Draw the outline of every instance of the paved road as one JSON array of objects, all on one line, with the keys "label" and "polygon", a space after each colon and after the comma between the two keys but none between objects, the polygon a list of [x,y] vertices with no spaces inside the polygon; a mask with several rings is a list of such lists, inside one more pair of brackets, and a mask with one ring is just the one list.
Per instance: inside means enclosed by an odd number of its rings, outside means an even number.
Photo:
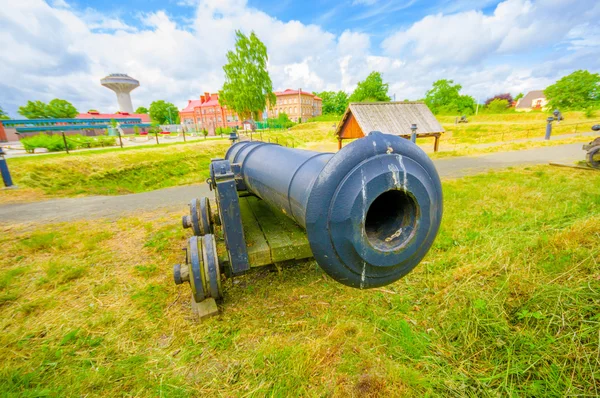
[{"label": "paved road", "polygon": [[[206,184],[195,185],[169,188],[143,193],[120,196],[93,196],[77,198],[57,199],[33,203],[0,205],[0,223],[45,222],[50,222],[83,219],[108,218],[114,219],[126,213],[163,208],[168,210],[175,209],[181,209],[183,214],[190,200],[195,197],[202,196],[211,196]],[[568,163],[583,159],[582,143],[538,148],[513,152],[495,153],[474,157],[460,157],[435,160],[435,164],[441,177],[452,178],[481,173],[487,170],[505,168],[511,166],[530,164],[543,164],[552,161]]]}]

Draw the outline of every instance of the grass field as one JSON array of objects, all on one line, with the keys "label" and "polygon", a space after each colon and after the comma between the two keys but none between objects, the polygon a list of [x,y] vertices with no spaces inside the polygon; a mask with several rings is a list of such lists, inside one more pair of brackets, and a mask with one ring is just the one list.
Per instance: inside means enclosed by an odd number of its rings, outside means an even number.
[{"label": "grass field", "polygon": [[221,315],[199,324],[189,316],[189,287],[176,287],[171,280],[171,264],[180,261],[186,235],[179,227],[178,214],[144,213],[115,221],[83,221],[42,226],[22,225],[0,226],[0,389],[4,396],[329,396],[383,397],[396,396],[598,396],[600,392],[600,245],[600,173],[543,166],[492,173],[444,182],[445,212],[440,234],[425,261],[403,280],[379,290],[358,291],[329,280],[312,261],[281,268],[280,272],[259,271],[226,283]]},{"label": "grass field", "polygon": [[[0,192],[0,203],[32,201],[50,198],[83,195],[114,195],[141,192],[173,186],[203,182],[208,176],[208,165],[211,158],[223,156],[229,144],[228,140],[209,140],[185,144],[171,144],[123,149],[118,148],[102,150],[28,157],[14,158],[8,160],[13,179],[20,189]],[[545,113],[482,115],[471,117],[468,125],[453,125],[453,117],[440,116],[439,118],[447,132],[441,139],[440,152],[432,156],[436,158],[480,154],[578,142],[588,142],[590,137],[575,137],[544,142],[511,143],[507,141],[521,138],[543,136],[545,129]],[[290,130],[255,133],[251,139],[275,142],[284,145],[322,151],[337,151],[337,141],[334,135],[334,122],[330,121],[298,124]],[[559,128],[555,128],[556,134],[573,132],[575,127],[566,123],[581,123],[578,131],[589,130],[592,121],[585,118],[582,112],[570,112],[565,114],[566,119]],[[431,138],[417,141],[422,148],[431,153],[433,145]],[[494,142],[502,144],[497,146],[484,146]]]}]

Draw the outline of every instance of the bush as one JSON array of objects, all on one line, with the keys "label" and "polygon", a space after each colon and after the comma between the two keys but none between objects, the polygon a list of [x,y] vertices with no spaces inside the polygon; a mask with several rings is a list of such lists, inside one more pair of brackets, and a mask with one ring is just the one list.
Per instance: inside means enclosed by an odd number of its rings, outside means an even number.
[{"label": "bush", "polygon": [[593,107],[589,106],[591,107],[586,108],[584,113],[586,118],[592,118],[596,116],[596,111]]},{"label": "bush", "polygon": [[507,99],[499,99],[497,98],[492,101],[487,105],[487,109],[492,113],[501,113],[506,112],[510,105]]},{"label": "bush", "polygon": [[[45,148],[52,152],[66,151],[62,135],[57,135],[39,134],[39,135],[23,138],[20,142],[28,153],[33,153],[36,148]],[[112,136],[102,136],[90,137],[79,135],[66,135],[68,150],[105,146],[112,146],[116,145],[116,137]]]}]

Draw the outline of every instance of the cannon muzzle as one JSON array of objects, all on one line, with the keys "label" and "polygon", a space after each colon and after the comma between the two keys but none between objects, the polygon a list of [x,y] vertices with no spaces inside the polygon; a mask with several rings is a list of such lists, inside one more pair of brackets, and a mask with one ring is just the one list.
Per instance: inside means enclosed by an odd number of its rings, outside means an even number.
[{"label": "cannon muzzle", "polygon": [[415,144],[397,136],[372,132],[367,137],[354,141],[336,153],[322,153],[282,147],[278,145],[260,142],[237,142],[227,151],[226,158],[234,167],[238,184],[278,209],[304,227],[315,259],[322,269],[334,279],[346,285],[359,288],[370,288],[390,284],[410,272],[425,256],[437,235],[442,216],[442,191],[439,176],[429,157]]}]

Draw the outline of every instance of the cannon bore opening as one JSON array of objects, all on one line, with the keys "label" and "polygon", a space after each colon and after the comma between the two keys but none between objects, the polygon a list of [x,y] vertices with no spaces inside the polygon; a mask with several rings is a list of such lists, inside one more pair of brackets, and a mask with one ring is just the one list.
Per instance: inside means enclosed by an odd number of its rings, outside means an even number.
[{"label": "cannon bore opening", "polygon": [[408,243],[415,231],[419,211],[419,207],[415,199],[410,193],[399,190],[391,190],[383,193],[376,198],[369,207],[365,220],[365,232],[370,243],[376,248],[386,251],[396,250]]}]

